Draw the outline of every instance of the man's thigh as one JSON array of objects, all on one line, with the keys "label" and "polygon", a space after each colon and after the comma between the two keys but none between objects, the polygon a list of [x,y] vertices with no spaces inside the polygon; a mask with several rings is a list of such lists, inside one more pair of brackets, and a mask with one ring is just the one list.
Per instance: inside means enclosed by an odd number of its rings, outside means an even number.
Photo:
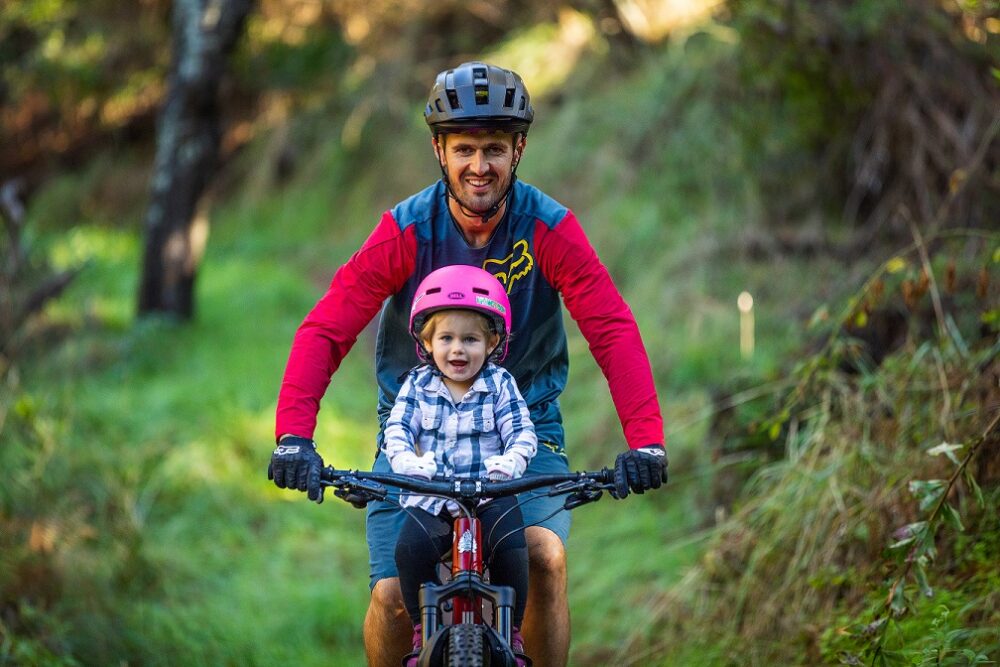
[{"label": "man's thigh", "polygon": [[[557,535],[565,546],[568,539],[571,525],[571,513],[563,509],[565,496],[548,497],[547,493],[549,489],[545,487],[517,495],[525,527],[537,526],[548,529]],[[536,455],[529,464],[524,476],[535,474],[560,474],[569,472],[568,462],[564,453],[554,451],[540,443]]]},{"label": "man's thigh", "polygon": [[[398,505],[397,496],[390,496],[390,500],[370,502],[367,507],[366,534],[369,551],[370,577],[370,589],[374,588],[375,584],[382,579],[398,577],[395,559],[395,550],[400,530],[406,515]],[[392,473],[391,468],[384,454],[379,453],[372,470],[379,473]]]}]

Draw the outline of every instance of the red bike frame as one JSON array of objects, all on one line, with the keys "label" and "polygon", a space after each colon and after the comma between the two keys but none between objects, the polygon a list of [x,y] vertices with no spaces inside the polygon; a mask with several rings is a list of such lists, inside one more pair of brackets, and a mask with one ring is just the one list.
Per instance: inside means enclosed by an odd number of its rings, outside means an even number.
[{"label": "red bike frame", "polygon": [[480,520],[474,516],[459,516],[454,520],[453,533],[451,580],[440,585],[425,584],[420,587],[420,602],[424,645],[429,646],[434,636],[445,623],[439,612],[446,602],[450,602],[451,608],[450,624],[484,624],[483,612],[484,602],[491,602],[493,609],[492,627],[509,646],[511,638],[514,590],[507,586],[495,586],[485,582],[483,578],[484,569],[482,532]]},{"label": "red bike frame", "polygon": [[[454,521],[452,555],[452,578],[464,572],[476,573],[481,576],[483,571],[481,528],[481,523],[477,518],[459,517]],[[453,612],[453,623],[482,623],[482,604],[476,605],[476,600],[470,600],[466,598],[459,598],[454,601]]]}]

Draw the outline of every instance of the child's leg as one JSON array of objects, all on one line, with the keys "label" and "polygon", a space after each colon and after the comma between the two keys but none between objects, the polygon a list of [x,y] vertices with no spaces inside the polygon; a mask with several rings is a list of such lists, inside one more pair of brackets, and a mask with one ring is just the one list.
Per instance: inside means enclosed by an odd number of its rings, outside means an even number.
[{"label": "child's leg", "polygon": [[414,625],[420,622],[419,595],[419,588],[422,583],[429,582],[440,583],[437,571],[437,566],[442,556],[450,550],[452,542],[451,536],[452,522],[450,518],[432,515],[425,511],[417,508],[411,508],[403,522],[395,549],[395,558],[400,580],[400,585],[406,609]]},{"label": "child's leg", "polygon": [[483,536],[486,550],[485,556],[490,572],[490,579],[493,584],[511,586],[515,592],[515,604],[512,621],[515,627],[520,627],[524,616],[528,590],[528,553],[523,527],[523,518],[514,498],[508,497],[492,500],[479,508],[479,516],[482,523]]}]

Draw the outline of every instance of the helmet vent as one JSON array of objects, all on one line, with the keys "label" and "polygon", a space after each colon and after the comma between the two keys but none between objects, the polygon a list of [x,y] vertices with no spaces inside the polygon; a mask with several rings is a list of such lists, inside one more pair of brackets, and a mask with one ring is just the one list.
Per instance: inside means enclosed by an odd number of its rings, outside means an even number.
[{"label": "helmet vent", "polygon": [[514,88],[507,88],[506,91],[505,98],[503,106],[509,108],[513,107],[513,100],[515,92]]},{"label": "helmet vent", "polygon": [[522,111],[525,109],[526,105],[526,98],[522,96],[520,102],[519,110]]},{"label": "helmet vent", "polygon": [[433,287],[428,289],[427,289],[425,293],[427,295],[439,293],[442,291],[440,287]]},{"label": "helmet vent", "polygon": [[481,294],[484,295],[489,296],[489,290],[481,288],[475,287],[472,288],[473,293]]},{"label": "helmet vent", "polygon": [[451,109],[460,109],[461,107],[456,89],[447,89],[447,95],[448,99]]},{"label": "helmet vent", "polygon": [[444,112],[440,99],[436,100],[435,99],[435,104],[437,112],[442,113]]},{"label": "helmet vent", "polygon": [[475,103],[478,105],[484,105],[489,104],[489,82],[487,76],[487,69],[484,67],[473,67],[473,79]]}]

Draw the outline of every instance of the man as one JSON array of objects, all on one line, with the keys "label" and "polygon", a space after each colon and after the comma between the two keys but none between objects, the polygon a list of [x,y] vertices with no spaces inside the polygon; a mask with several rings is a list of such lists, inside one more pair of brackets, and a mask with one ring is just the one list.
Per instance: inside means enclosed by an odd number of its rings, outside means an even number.
[{"label": "man", "polygon": [[[334,373],[362,330],[381,309],[376,351],[380,425],[384,426],[405,373],[418,362],[408,331],[409,306],[418,283],[431,271],[451,263],[484,267],[504,284],[513,308],[512,336],[505,366],[517,381],[531,414],[540,446],[525,475],[568,471],[558,399],[568,378],[568,354],[560,303],[565,303],[607,379],[629,448],[616,459],[616,474],[637,494],[666,482],[662,418],[647,356],[633,317],[571,211],[515,177],[533,115],[528,92],[517,73],[479,62],[469,62],[439,74],[424,112],[443,179],[388,210],[365,243],[335,275],[330,287],[296,332],[278,400],[276,432],[279,441],[268,470],[278,487],[305,490],[311,500],[323,501],[318,472],[324,463],[311,439],[320,402]],[[569,639],[565,543],[570,528],[569,512],[557,512],[563,500],[546,498],[523,504],[530,563],[529,592],[524,626],[525,648],[538,667],[566,665]],[[393,555],[402,514],[397,505],[376,501],[368,506],[367,535],[370,554],[372,596],[363,631],[369,665],[395,667],[410,648],[410,624],[404,612]],[[374,471],[388,471],[380,431]]]}]

